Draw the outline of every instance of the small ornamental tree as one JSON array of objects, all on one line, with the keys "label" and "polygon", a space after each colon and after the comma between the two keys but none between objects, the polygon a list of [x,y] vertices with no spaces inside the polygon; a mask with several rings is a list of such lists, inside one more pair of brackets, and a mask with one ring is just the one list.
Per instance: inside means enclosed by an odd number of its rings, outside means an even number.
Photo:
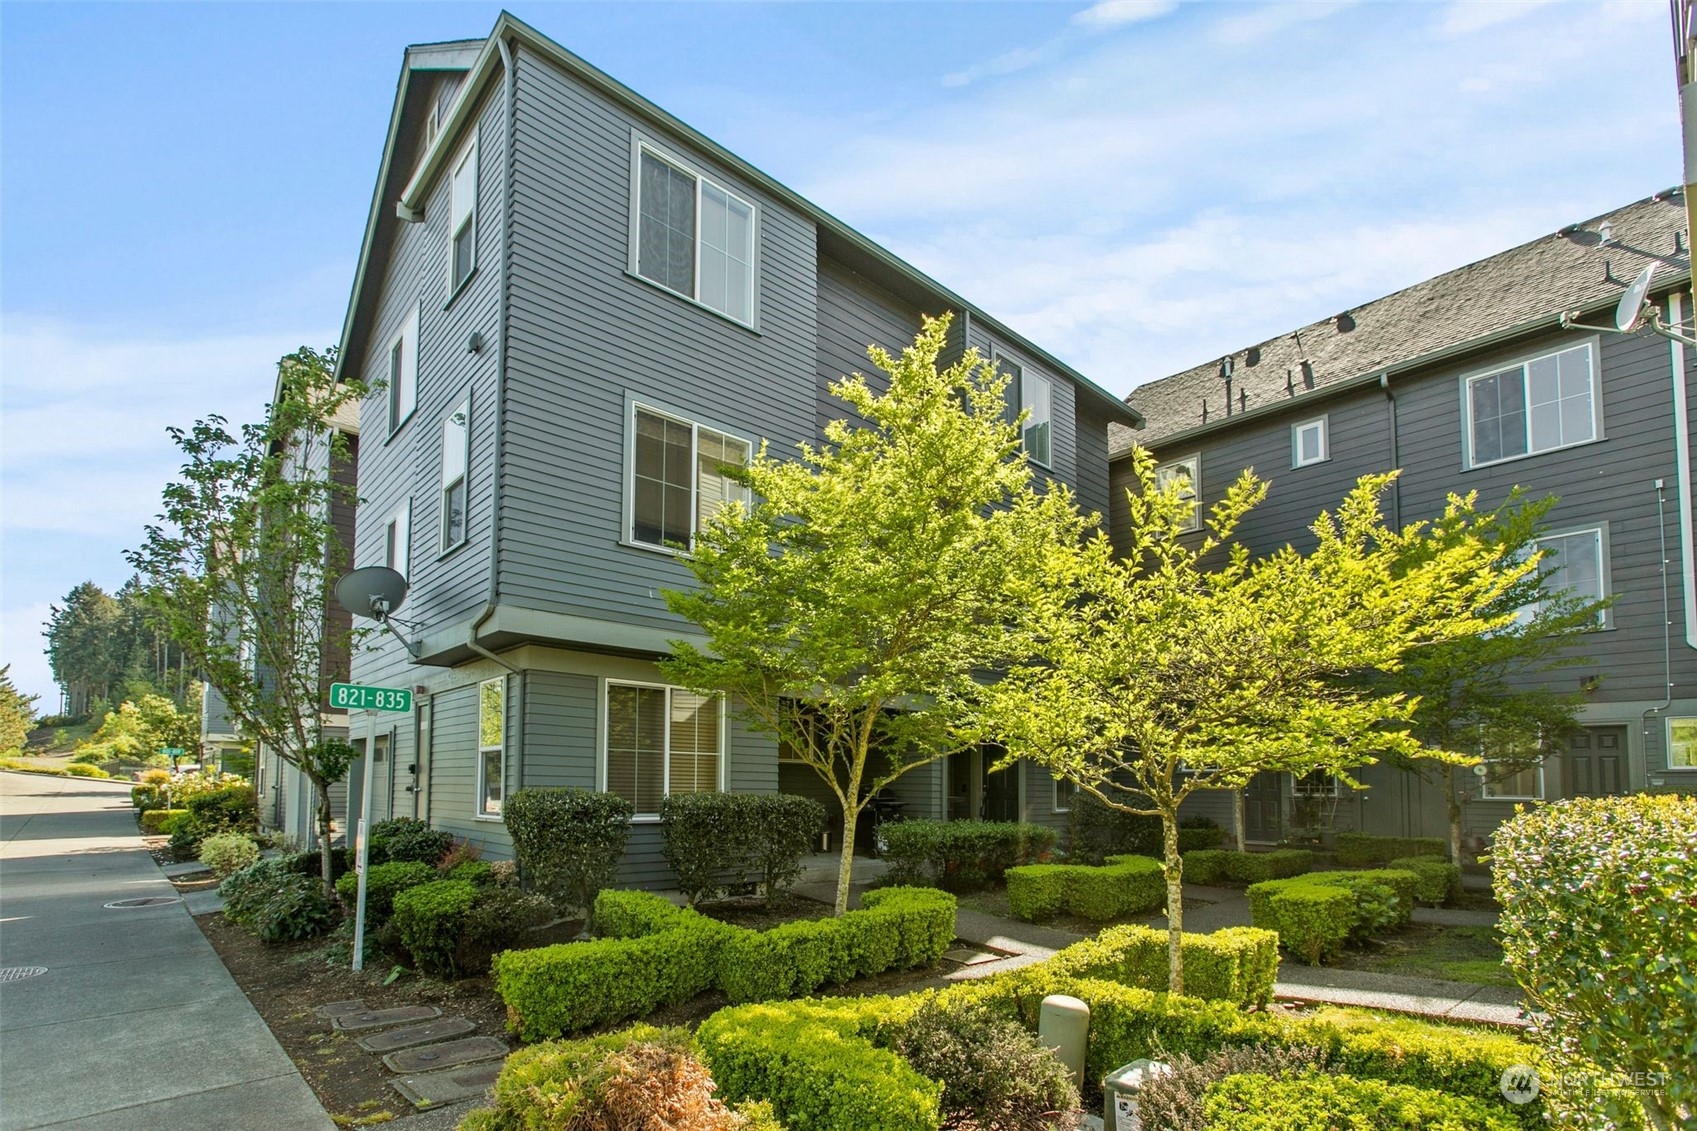
[{"label": "small ornamental tree", "polygon": [[1545,1016],[1533,1030],[1558,1068],[1579,1074],[1594,1066],[1606,1075],[1597,1095],[1555,1096],[1575,1105],[1609,1108],[1630,1088],[1657,1129],[1692,1127],[1697,1121],[1697,882],[1697,798],[1668,795],[1580,798],[1522,811],[1495,831],[1491,853],[1495,894],[1504,908],[1499,925],[1505,956],[1532,1007]]},{"label": "small ornamental tree", "polygon": [[[1511,560],[1481,540],[1457,536],[1415,554],[1429,534],[1419,523],[1397,532],[1382,523],[1378,501],[1392,475],[1364,476],[1334,515],[1322,514],[1312,528],[1318,545],[1305,555],[1288,546],[1258,560],[1231,539],[1241,519],[1268,490],[1246,470],[1207,515],[1200,540],[1180,539],[1194,508],[1177,483],[1158,488],[1152,455],[1138,448],[1131,458],[1141,491],[1128,492],[1131,523],[1123,558],[1099,534],[1079,548],[1058,543],[1025,594],[1037,621],[1029,656],[987,691],[989,711],[1011,757],[1030,757],[1117,810],[1161,819],[1169,930],[1169,975],[1173,993],[1182,992],[1182,868],[1177,825],[1182,802],[1202,790],[1237,790],[1263,771],[1347,773],[1386,754],[1420,750],[1407,729],[1414,704],[1403,695],[1363,688],[1359,672],[1394,669],[1409,648],[1498,628],[1508,619],[1479,614],[1532,565]],[[1472,506],[1452,497],[1444,522],[1467,530]]]},{"label": "small ornamental tree", "polygon": [[1594,601],[1550,589],[1558,582],[1547,553],[1538,547],[1539,526],[1557,500],[1552,497],[1526,503],[1517,487],[1501,507],[1460,522],[1439,521],[1430,538],[1414,547],[1416,558],[1450,538],[1480,537],[1494,545],[1507,557],[1538,562],[1538,568],[1524,573],[1483,611],[1493,620],[1507,620],[1499,629],[1424,646],[1408,653],[1399,669],[1382,676],[1382,687],[1404,693],[1416,702],[1409,729],[1425,749],[1442,754],[1395,760],[1420,776],[1441,783],[1446,800],[1451,858],[1459,864],[1472,775],[1459,772],[1449,752],[1484,755],[1487,781],[1498,781],[1540,765],[1576,725],[1584,693],[1560,689],[1541,676],[1587,662],[1575,645],[1576,637],[1596,629],[1608,600]]},{"label": "small ornamental tree", "polygon": [[345,775],[355,751],[346,743],[325,734],[325,695],[330,677],[325,657],[349,655],[352,633],[327,614],[334,584],[345,566],[346,550],[331,519],[332,502],[352,500],[352,491],[332,478],[331,467],[346,456],[346,438],[334,424],[339,413],[364,393],[362,384],[336,382],[333,355],[304,348],[279,361],[276,397],[264,421],[230,432],[223,417],[212,416],[170,433],[185,457],[180,479],[163,491],[164,509],[140,548],[125,554],[138,571],[156,621],[225,700],[242,733],[301,771],[314,785],[324,894],[333,898],[330,787]]},{"label": "small ornamental tree", "polygon": [[660,664],[668,679],[697,691],[727,693],[753,727],[776,736],[789,755],[811,767],[830,788],[842,813],[842,848],[835,911],[846,911],[857,818],[873,796],[905,773],[981,741],[972,706],[980,690],[976,675],[1005,662],[1021,616],[1020,580],[1037,572],[1052,543],[1076,539],[1080,525],[1064,488],[1036,491],[1002,395],[1007,380],[972,349],[945,371],[937,368],[950,325],[947,317],[927,320],[914,343],[897,356],[872,346],[867,355],[890,379],[882,395],[859,373],[832,383],[830,392],[864,423],[833,420],[820,446],[800,444],[799,460],[771,457],[764,446],[748,467],[726,469],[755,496],[753,506],[728,505],[700,532],[686,561],[700,587],[693,592],[667,592],[668,607],[704,630],[705,646],[673,641],[674,657]]},{"label": "small ornamental tree", "polygon": [[35,695],[26,695],[19,691],[11,681],[8,664],[0,667],[0,753],[10,753],[21,749],[25,744],[35,719],[34,705],[39,697]]}]

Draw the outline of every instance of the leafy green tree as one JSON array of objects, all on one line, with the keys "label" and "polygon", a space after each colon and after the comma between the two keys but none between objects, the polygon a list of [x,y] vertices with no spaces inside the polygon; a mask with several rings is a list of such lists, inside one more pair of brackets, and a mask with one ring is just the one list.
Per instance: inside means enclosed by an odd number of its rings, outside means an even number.
[{"label": "leafy green tree", "polygon": [[45,624],[49,661],[55,679],[66,691],[69,712],[74,715],[86,714],[95,698],[109,698],[122,678],[125,662],[119,641],[120,604],[91,580],[76,585],[65,597],[63,605],[51,605],[49,618]]},{"label": "leafy green tree", "polygon": [[1410,731],[1426,750],[1441,752],[1437,757],[1395,758],[1398,763],[1440,785],[1445,792],[1452,859],[1462,861],[1462,837],[1472,775],[1458,771],[1449,752],[1483,754],[1487,781],[1498,781],[1541,764],[1576,725],[1584,693],[1556,688],[1547,678],[1552,672],[1588,662],[1575,646],[1576,638],[1596,628],[1607,603],[1547,590],[1553,581],[1546,554],[1537,547],[1540,528],[1556,498],[1528,501],[1518,487],[1500,507],[1459,523],[1447,517],[1435,523],[1430,538],[1415,546],[1416,559],[1449,540],[1478,537],[1492,544],[1505,558],[1538,562],[1538,568],[1524,573],[1482,612],[1501,628],[1425,646],[1409,652],[1398,670],[1382,674],[1380,685],[1405,694],[1415,702]]},{"label": "leafy green tree", "polygon": [[315,786],[323,888],[331,894],[331,786],[345,776],[353,754],[351,746],[324,734],[325,656],[349,654],[352,633],[327,614],[333,586],[345,563],[345,552],[331,518],[332,502],[352,495],[329,474],[332,464],[346,456],[346,439],[333,423],[341,408],[363,395],[363,385],[334,380],[334,354],[304,348],[280,360],[276,395],[264,421],[230,432],[223,417],[210,417],[170,433],[185,457],[180,479],[164,488],[160,524],[148,526],[142,547],[125,555],[140,574],[148,604],[159,624],[224,698],[243,733],[300,770]]},{"label": "leafy green tree", "polygon": [[1503,627],[1507,618],[1483,615],[1501,593],[1532,568],[1480,539],[1460,536],[1475,523],[1468,501],[1452,497],[1444,521],[1456,535],[1427,547],[1430,531],[1418,524],[1397,532],[1382,523],[1378,500],[1393,475],[1364,476],[1334,515],[1322,514],[1313,527],[1318,545],[1307,555],[1288,547],[1256,560],[1232,538],[1243,516],[1266,496],[1267,487],[1246,470],[1208,514],[1194,545],[1179,538],[1195,507],[1175,482],[1158,488],[1152,455],[1139,448],[1132,460],[1140,491],[1128,492],[1131,523],[1122,558],[1100,533],[1079,547],[1057,543],[1027,595],[1038,621],[1030,655],[987,690],[989,712],[1012,756],[1030,757],[1118,810],[1162,820],[1172,991],[1182,992],[1182,862],[1178,846],[1179,807],[1202,790],[1239,790],[1260,771],[1347,773],[1386,754],[1420,751],[1408,729],[1414,705],[1402,694],[1365,688],[1354,673],[1395,669],[1410,648]]},{"label": "leafy green tree", "polygon": [[776,459],[763,447],[747,468],[729,471],[753,492],[752,506],[727,506],[701,531],[686,562],[700,586],[693,592],[667,592],[668,607],[705,630],[706,647],[674,641],[674,656],[660,665],[669,679],[698,691],[727,693],[753,727],[771,734],[827,783],[843,813],[843,843],[835,911],[846,910],[856,821],[872,796],[905,773],[982,740],[974,706],[981,688],[975,676],[1006,661],[1023,608],[1019,594],[1023,578],[1036,573],[1052,542],[1076,539],[1080,526],[1064,489],[1036,490],[1002,399],[1005,378],[972,350],[945,371],[937,368],[950,321],[931,318],[899,358],[873,346],[868,357],[890,377],[882,396],[858,373],[833,383],[831,390],[865,425],[836,419],[825,428],[823,446],[800,445],[800,459]]},{"label": "leafy green tree", "polygon": [[10,664],[0,666],[0,752],[15,753],[24,746],[35,719],[34,703],[40,698],[34,695],[25,695],[16,688],[9,676]]},{"label": "leafy green tree", "polygon": [[166,748],[197,749],[200,741],[200,721],[198,712],[181,712],[169,697],[153,694],[143,694],[132,700],[126,700],[117,709],[106,714],[101,725],[84,746],[83,751],[98,750],[112,759],[142,761]]}]

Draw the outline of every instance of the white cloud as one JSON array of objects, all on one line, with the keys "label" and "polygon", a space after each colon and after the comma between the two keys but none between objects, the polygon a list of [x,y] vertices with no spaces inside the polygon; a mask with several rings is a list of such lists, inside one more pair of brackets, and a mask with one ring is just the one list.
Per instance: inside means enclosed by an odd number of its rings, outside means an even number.
[{"label": "white cloud", "polygon": [[1323,19],[1353,5],[1358,0],[1313,0],[1309,2],[1295,2],[1273,3],[1251,9],[1243,14],[1236,14],[1223,18],[1215,25],[1214,34],[1219,41],[1230,44],[1256,43],[1269,38],[1289,27],[1306,22]]},{"label": "white cloud", "polygon": [[1171,12],[1177,7],[1177,0],[1102,0],[1088,8],[1077,12],[1070,21],[1075,25],[1092,30],[1103,30],[1158,18]]},{"label": "white cloud", "polygon": [[1439,26],[1442,34],[1449,36],[1462,36],[1522,18],[1547,5],[1554,0],[1454,0],[1445,10]]}]

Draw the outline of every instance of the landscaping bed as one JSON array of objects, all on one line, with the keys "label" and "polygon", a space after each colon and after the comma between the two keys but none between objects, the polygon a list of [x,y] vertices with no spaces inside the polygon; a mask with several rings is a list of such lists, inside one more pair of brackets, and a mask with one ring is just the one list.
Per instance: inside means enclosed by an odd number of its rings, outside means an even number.
[{"label": "landscaping bed", "polygon": [[1428,978],[1514,988],[1517,984],[1512,972],[1503,962],[1503,953],[1494,928],[1479,926],[1441,926],[1416,923],[1370,943],[1365,950],[1344,950],[1329,963],[1334,967],[1395,975]]},{"label": "landscaping bed", "polygon": [[[1097,921],[1062,910],[1042,920],[1043,927],[1085,936],[1095,935],[1108,926],[1146,923],[1163,913],[1158,909],[1152,912],[1147,911],[1120,916],[1104,921]],[[1005,885],[998,885],[984,890],[956,896],[962,909],[1014,920]],[[1212,901],[1187,895],[1183,905],[1187,912],[1202,907],[1210,906]]]}]

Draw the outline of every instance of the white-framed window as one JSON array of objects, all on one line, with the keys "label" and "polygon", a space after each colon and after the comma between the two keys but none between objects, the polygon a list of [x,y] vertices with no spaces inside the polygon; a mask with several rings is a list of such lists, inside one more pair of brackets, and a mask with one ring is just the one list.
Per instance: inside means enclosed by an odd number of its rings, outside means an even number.
[{"label": "white-framed window", "polygon": [[439,102],[433,102],[431,106],[425,122],[424,146],[427,150],[434,142],[440,130],[441,114],[441,107]]},{"label": "white-framed window", "polygon": [[1178,484],[1179,497],[1191,503],[1191,514],[1180,530],[1191,531],[1199,529],[1200,467],[1200,454],[1196,453],[1186,457],[1161,464],[1155,470],[1155,486],[1158,491],[1164,491],[1172,484]]},{"label": "white-framed window", "polygon": [[1667,768],[1671,770],[1697,770],[1697,717],[1668,717],[1667,722]]},{"label": "white-framed window", "polygon": [[657,816],[662,798],[675,793],[716,792],[723,789],[725,735],[723,701],[721,697],[701,695],[679,687],[608,680],[606,687],[606,724],[603,769],[603,789],[630,800],[638,817]]},{"label": "white-framed window", "polygon": [[1317,769],[1302,775],[1291,774],[1291,791],[1293,796],[1304,797],[1337,798],[1340,793],[1340,779],[1335,775],[1327,771]]},{"label": "white-framed window", "polygon": [[1078,786],[1073,780],[1056,776],[1053,780],[1053,792],[1052,811],[1058,813],[1069,812],[1078,791]]},{"label": "white-framed window", "polygon": [[470,399],[469,394],[452,408],[443,421],[441,455],[441,517],[440,534],[441,550],[445,552],[465,542],[467,534]]},{"label": "white-framed window", "polygon": [[1482,795],[1485,799],[1530,801],[1544,799],[1544,770],[1542,761],[1529,765],[1522,764],[1518,769],[1488,760],[1483,765],[1486,772],[1482,778]]},{"label": "white-framed window", "polygon": [[636,140],[634,151],[631,268],[634,273],[745,325],[754,326],[757,284],[758,207],[645,141]]},{"label": "white-framed window", "polygon": [[398,430],[411,416],[416,408],[419,331],[419,305],[415,303],[401,329],[391,341],[388,354],[386,379],[388,386],[388,429],[391,434]]},{"label": "white-framed window", "polygon": [[1329,457],[1328,416],[1293,424],[1291,430],[1291,465],[1293,469],[1327,461]]},{"label": "white-framed window", "polygon": [[475,133],[452,165],[451,186],[449,272],[449,296],[454,295],[470,278],[476,267],[476,211],[478,191],[478,138]]},{"label": "white-framed window", "polygon": [[[1607,573],[1608,560],[1606,527],[1595,527],[1552,534],[1538,538],[1534,545],[1546,553],[1537,566],[1544,575],[1544,589],[1552,596],[1569,596],[1589,601],[1601,600],[1608,594]],[[1520,618],[1523,623],[1536,617],[1542,605],[1535,602],[1521,611]],[[1607,609],[1598,612],[1598,627],[1607,625]]]},{"label": "white-framed window", "polygon": [[498,677],[478,684],[479,721],[477,770],[476,817],[497,819],[501,816],[504,796],[504,775],[506,704],[506,678]]},{"label": "white-framed window", "polygon": [[1021,411],[1027,414],[1022,431],[1022,441],[1029,460],[1046,468],[1051,466],[1052,428],[1052,385],[1048,378],[1039,374],[1022,372],[1019,378]]},{"label": "white-framed window", "polygon": [[628,539],[635,544],[670,549],[692,546],[694,536],[728,503],[748,504],[748,490],[725,475],[724,467],[747,465],[752,446],[745,440],[639,404],[633,404],[630,447]]},{"label": "white-framed window", "polygon": [[389,516],[384,524],[383,565],[410,579],[410,522],[411,500],[408,496]]},{"label": "white-framed window", "polygon": [[1601,436],[1601,410],[1598,392],[1595,341],[1589,341],[1463,378],[1464,448],[1466,466],[1475,467],[1588,442]]}]

